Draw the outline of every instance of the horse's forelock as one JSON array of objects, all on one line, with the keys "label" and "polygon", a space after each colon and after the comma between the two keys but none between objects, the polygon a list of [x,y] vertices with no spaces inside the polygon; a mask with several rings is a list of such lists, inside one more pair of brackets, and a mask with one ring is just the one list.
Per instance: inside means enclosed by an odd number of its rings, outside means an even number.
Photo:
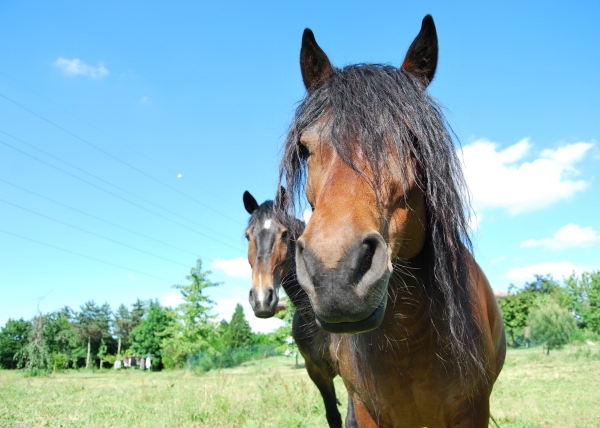
[{"label": "horse's forelock", "polygon": [[276,206],[273,200],[267,200],[260,205],[252,214],[248,222],[248,227],[251,227],[256,224],[263,224],[267,220],[275,220],[289,230],[292,239],[295,239],[302,234],[305,224],[302,220],[299,220],[294,217],[289,215],[284,209]]}]

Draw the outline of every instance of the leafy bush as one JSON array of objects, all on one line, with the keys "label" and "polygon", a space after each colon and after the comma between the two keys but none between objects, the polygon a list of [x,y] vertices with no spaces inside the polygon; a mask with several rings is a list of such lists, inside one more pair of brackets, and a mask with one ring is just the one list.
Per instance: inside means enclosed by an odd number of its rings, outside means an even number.
[{"label": "leafy bush", "polygon": [[586,328],[587,329],[576,329],[571,338],[573,342],[584,345],[589,341],[596,343],[600,342],[600,334],[597,333]]},{"label": "leafy bush", "polygon": [[546,296],[536,299],[536,305],[531,309],[528,320],[531,331],[531,339],[536,343],[542,344],[546,349],[547,355],[551,349],[560,349],[566,344],[570,342],[571,336],[576,327],[576,323],[573,317],[566,309],[562,308],[554,301]]}]

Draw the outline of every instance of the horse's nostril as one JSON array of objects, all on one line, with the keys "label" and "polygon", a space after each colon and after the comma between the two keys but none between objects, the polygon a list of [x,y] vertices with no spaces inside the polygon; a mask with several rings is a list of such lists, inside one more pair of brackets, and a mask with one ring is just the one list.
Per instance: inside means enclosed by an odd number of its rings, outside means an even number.
[{"label": "horse's nostril", "polygon": [[301,238],[296,241],[296,250],[297,254],[301,254],[304,250],[305,245],[303,239]]},{"label": "horse's nostril", "polygon": [[361,252],[357,267],[356,276],[356,283],[358,283],[366,273],[370,270],[377,245],[377,241],[369,238],[364,240],[360,250]]},{"label": "horse's nostril", "polygon": [[252,299],[253,299],[253,289],[250,289],[249,294],[249,298]]},{"label": "horse's nostril", "polygon": [[270,306],[272,304],[274,296],[274,291],[273,289],[269,289],[267,299],[267,304]]}]

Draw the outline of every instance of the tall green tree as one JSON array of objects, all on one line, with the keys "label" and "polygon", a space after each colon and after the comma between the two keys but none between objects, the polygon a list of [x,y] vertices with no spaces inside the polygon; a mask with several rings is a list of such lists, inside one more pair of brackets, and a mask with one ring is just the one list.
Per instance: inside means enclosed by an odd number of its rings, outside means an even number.
[{"label": "tall green tree", "polygon": [[44,333],[49,349],[54,368],[64,369],[69,367],[69,364],[75,359],[74,354],[79,346],[79,337],[74,325],[74,314],[69,307],[65,307],[60,310],[46,315],[45,318]]},{"label": "tall green tree", "polygon": [[165,331],[162,346],[166,364],[181,367],[185,364],[188,354],[204,351],[214,352],[217,334],[217,325],[213,322],[214,316],[209,314],[214,304],[204,293],[206,289],[220,284],[209,279],[210,271],[203,271],[202,262],[199,258],[195,267],[191,269],[190,275],[185,278],[191,282],[187,285],[174,285],[173,288],[178,289],[184,301],[174,309],[174,320]]},{"label": "tall green tree", "polygon": [[52,365],[51,361],[50,352],[44,333],[45,321],[45,317],[41,313],[35,318],[32,323],[31,329],[28,335],[28,342],[16,355],[19,368],[23,367],[31,374],[36,375],[46,373],[49,371]]},{"label": "tall green tree", "polygon": [[121,348],[123,345],[128,346],[130,345],[130,335],[133,328],[133,324],[132,315],[128,308],[122,303],[116,310],[113,315],[113,327],[114,333],[117,338],[117,353],[119,356],[121,352]]},{"label": "tall green tree", "polygon": [[551,349],[559,349],[570,341],[571,336],[576,327],[575,320],[568,310],[562,307],[553,299],[547,296],[543,296],[537,299],[530,312],[528,321],[531,331],[531,338],[534,342],[543,344],[548,354]]},{"label": "tall green tree", "polygon": [[146,355],[150,354],[154,356],[152,365],[153,369],[160,369],[162,365],[163,354],[162,350],[161,343],[164,338],[164,331],[173,321],[173,317],[171,312],[159,304],[158,301],[150,301],[148,305],[145,317],[140,321],[139,325],[132,330],[131,335],[132,344],[131,349],[136,355]]},{"label": "tall green tree", "polygon": [[14,356],[19,353],[27,343],[27,337],[31,327],[31,322],[21,319],[18,320],[8,319],[4,327],[0,328],[0,368],[9,369],[13,369],[17,368],[17,361]]},{"label": "tall green tree", "polygon": [[149,308],[149,303],[143,301],[138,298],[132,305],[132,308],[130,312],[130,317],[132,325],[132,329],[137,327],[146,314]]},{"label": "tall green tree", "polygon": [[110,336],[111,318],[112,315],[110,306],[106,303],[99,307],[94,301],[89,301],[80,306],[80,311],[77,315],[77,328],[81,337],[86,343],[87,348],[86,357],[86,368],[89,368],[92,354],[96,355],[102,339],[106,339]]},{"label": "tall green tree", "polygon": [[580,328],[588,329],[596,333],[600,333],[600,271],[582,273],[580,277],[574,274],[565,281],[565,291],[568,298],[568,308],[575,316],[577,323]]},{"label": "tall green tree", "polygon": [[519,343],[524,337],[524,328],[528,325],[529,313],[535,302],[539,296],[546,296],[554,301],[559,305],[566,306],[568,300],[563,290],[558,282],[553,279],[551,275],[535,275],[534,280],[525,284],[523,288],[519,289],[511,284],[508,289],[509,295],[498,299],[499,306],[502,312],[506,332],[510,344],[515,347],[519,345]]},{"label": "tall green tree", "polygon": [[240,348],[248,346],[251,344],[252,336],[252,331],[250,326],[244,315],[244,313],[242,305],[238,303],[233,314],[230,322],[228,325],[224,335],[223,344],[225,348]]},{"label": "tall green tree", "polygon": [[535,299],[535,293],[519,291],[511,283],[508,296],[499,298],[498,301],[502,314],[508,340],[514,347],[518,346],[519,341],[523,336],[524,329],[527,325],[529,315],[529,311]]}]

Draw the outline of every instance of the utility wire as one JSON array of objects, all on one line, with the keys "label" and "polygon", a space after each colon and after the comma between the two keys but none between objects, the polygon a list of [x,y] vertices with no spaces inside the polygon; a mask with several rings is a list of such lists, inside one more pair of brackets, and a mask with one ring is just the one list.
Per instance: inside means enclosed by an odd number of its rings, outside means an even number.
[{"label": "utility wire", "polygon": [[37,193],[0,178],[0,182],[7,184],[23,191],[34,195],[38,197],[54,203],[83,215],[85,215],[94,219],[126,231],[171,248],[188,254],[193,256],[197,256],[197,254],[187,250],[174,246],[170,244],[146,235],[135,231],[128,228],[85,212],[73,207],[39,194]]},{"label": "utility wire", "polygon": [[219,240],[189,227],[175,220],[169,218],[146,208],[134,202],[124,198],[118,195],[77,176],[61,169],[32,155],[25,152],[5,142],[0,140],[0,143],[12,149],[36,160],[46,165],[87,184],[126,202],[148,212],[200,235],[208,239],[212,240],[240,252],[240,249]]},{"label": "utility wire", "polygon": [[[35,150],[36,150],[64,164],[98,180],[123,192],[147,203],[148,204],[163,210],[175,216],[185,220],[201,228],[209,231],[231,241],[236,242],[228,236],[202,225],[197,222],[169,209],[155,203],[123,188],[87,171],[72,164],[36,146],[10,134],[4,131],[0,130],[0,133],[4,134]],[[15,147],[11,145],[11,147]]]},{"label": "utility wire", "polygon": [[126,267],[110,262],[69,250],[50,244],[36,240],[17,234],[1,229],[0,228],[0,232],[32,242],[45,246],[58,250],[85,258],[108,265],[143,275],[168,282],[172,282],[172,281],[159,276],[140,271]]},{"label": "utility wire", "polygon": [[[135,149],[129,145],[104,131],[93,124],[75,114],[48,98],[42,95],[28,86],[0,70],[0,74],[9,79],[18,85],[66,113],[93,129],[99,132],[122,146],[127,148],[137,155],[144,158],[154,165],[171,174],[174,172],[162,164],[157,162],[145,153]],[[201,190],[224,203],[229,203],[226,200],[192,180],[186,179],[186,182],[190,182]]]},{"label": "utility wire", "polygon": [[138,248],[99,234],[71,224],[46,215],[30,209],[21,206],[5,200],[0,198],[0,202],[4,203],[28,212],[77,230],[108,241],[145,254],[185,267],[189,267],[189,266],[179,262],[167,258]]},{"label": "utility wire", "polygon": [[242,224],[237,220],[219,211],[166,183],[135,167],[129,163],[106,151],[98,146],[71,132],[50,120],[33,111],[14,100],[0,93],[0,96],[10,102],[42,120],[59,129],[78,140],[99,151],[114,160],[126,166],[144,176],[162,185],[210,210],[237,224]]}]

